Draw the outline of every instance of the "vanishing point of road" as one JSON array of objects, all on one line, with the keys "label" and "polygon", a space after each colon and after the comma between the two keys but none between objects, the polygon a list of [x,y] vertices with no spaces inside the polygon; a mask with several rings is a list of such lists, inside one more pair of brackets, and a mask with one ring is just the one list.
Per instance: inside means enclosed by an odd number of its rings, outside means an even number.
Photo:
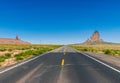
[{"label": "vanishing point of road", "polygon": [[86,55],[71,48],[67,46],[64,46],[60,48],[44,54],[37,57],[24,62],[22,62],[7,68],[7,69],[0,71],[0,83],[120,83],[120,74],[119,70],[115,71],[116,70],[112,67],[107,65],[107,66],[102,62],[96,61],[93,59],[92,59]]}]

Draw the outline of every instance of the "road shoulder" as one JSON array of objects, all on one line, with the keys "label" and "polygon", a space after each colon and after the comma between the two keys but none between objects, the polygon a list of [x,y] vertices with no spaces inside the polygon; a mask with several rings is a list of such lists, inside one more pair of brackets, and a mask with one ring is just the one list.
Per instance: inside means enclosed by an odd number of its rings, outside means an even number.
[{"label": "road shoulder", "polygon": [[120,57],[116,56],[107,55],[102,53],[97,53],[87,52],[83,52],[91,56],[99,59],[106,62],[111,64],[120,68]]}]

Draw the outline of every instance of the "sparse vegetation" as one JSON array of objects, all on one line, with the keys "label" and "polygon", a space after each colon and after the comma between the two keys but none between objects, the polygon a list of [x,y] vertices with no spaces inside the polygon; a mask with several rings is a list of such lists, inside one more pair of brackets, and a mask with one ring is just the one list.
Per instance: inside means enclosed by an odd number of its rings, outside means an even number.
[{"label": "sparse vegetation", "polygon": [[11,54],[8,53],[2,56],[0,56],[0,62],[4,62],[5,60],[6,59],[7,59],[11,57]]},{"label": "sparse vegetation", "polygon": [[0,52],[1,50],[2,52],[7,50],[4,48],[0,48]]},{"label": "sparse vegetation", "polygon": [[5,59],[11,58],[11,54],[10,53],[6,53],[8,54],[5,54],[4,58],[5,56]]},{"label": "sparse vegetation", "polygon": [[35,56],[39,56],[38,55],[43,53],[57,48],[61,46],[59,45],[22,45],[8,44],[1,44],[0,47],[0,53],[3,53],[1,54],[0,55],[0,66],[2,62],[3,64],[7,59],[14,58],[13,60],[15,60],[15,62],[27,59],[28,58]]},{"label": "sparse vegetation", "polygon": [[44,48],[44,47],[40,48],[36,48],[35,50],[29,50],[25,52],[20,53],[15,55],[15,57],[17,61],[22,60],[23,60],[32,56],[36,56],[43,53],[47,51],[53,50],[53,48],[47,47]]},{"label": "sparse vegetation", "polygon": [[120,44],[102,44],[98,45],[76,45],[70,46],[76,49],[81,51],[94,52],[102,53],[110,55],[119,55],[120,57]]},{"label": "sparse vegetation", "polygon": [[0,56],[0,62],[4,62],[5,61],[5,57],[4,56]]}]

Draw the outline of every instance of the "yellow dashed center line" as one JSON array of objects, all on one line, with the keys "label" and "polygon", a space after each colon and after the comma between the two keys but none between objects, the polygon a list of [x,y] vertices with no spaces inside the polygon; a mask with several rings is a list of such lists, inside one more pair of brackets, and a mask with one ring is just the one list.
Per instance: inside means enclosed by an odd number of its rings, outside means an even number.
[{"label": "yellow dashed center line", "polygon": [[65,48],[64,51],[64,56],[66,54],[67,50]]},{"label": "yellow dashed center line", "polygon": [[64,66],[65,62],[64,58],[63,60],[62,58],[61,66]]}]

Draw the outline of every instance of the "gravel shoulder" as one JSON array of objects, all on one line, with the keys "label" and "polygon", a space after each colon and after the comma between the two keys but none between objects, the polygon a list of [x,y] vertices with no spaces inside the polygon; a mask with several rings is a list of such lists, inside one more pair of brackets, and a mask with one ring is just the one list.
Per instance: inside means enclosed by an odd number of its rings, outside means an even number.
[{"label": "gravel shoulder", "polygon": [[108,55],[101,53],[96,53],[88,52],[84,52],[90,55],[91,56],[95,57],[104,61],[111,64],[116,66],[119,67],[120,67],[120,56],[114,56]]}]

